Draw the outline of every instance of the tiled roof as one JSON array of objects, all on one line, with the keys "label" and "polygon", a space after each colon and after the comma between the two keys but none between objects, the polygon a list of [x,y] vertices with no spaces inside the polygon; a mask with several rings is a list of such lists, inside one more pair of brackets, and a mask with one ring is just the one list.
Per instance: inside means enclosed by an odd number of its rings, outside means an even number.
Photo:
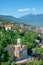
[{"label": "tiled roof", "polygon": [[11,24],[7,24],[7,25],[4,26],[6,27],[13,27],[15,25]]}]

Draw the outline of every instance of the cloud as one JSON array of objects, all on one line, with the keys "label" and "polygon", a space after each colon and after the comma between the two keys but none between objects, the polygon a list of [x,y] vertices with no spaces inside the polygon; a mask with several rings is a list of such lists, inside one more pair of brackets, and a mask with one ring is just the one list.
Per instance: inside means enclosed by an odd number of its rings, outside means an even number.
[{"label": "cloud", "polygon": [[34,11],[37,9],[33,8],[31,9]]},{"label": "cloud", "polygon": [[19,12],[23,12],[30,11],[30,8],[25,8],[21,9],[18,9]]},{"label": "cloud", "polygon": [[21,8],[23,9],[18,9],[19,12],[23,12],[34,11],[37,9],[35,8]]}]

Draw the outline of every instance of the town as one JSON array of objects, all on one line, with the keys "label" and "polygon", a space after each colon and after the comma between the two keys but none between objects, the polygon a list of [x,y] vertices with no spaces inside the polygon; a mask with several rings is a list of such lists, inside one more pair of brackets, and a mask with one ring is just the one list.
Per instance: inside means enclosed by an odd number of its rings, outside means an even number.
[{"label": "town", "polygon": [[[39,63],[39,61],[41,63],[42,61],[42,65],[43,65],[43,27],[36,27],[29,25],[18,23],[7,23],[0,21],[0,62],[1,60],[0,65],[4,65],[6,62],[7,64],[6,65],[17,65],[15,64],[19,65],[23,64],[24,65],[29,65],[27,64],[31,65],[31,63],[35,63],[35,64]],[[1,63],[2,62],[4,63]],[[37,62],[38,63],[36,63],[36,62]],[[39,65],[40,65],[41,64],[39,64]]]}]

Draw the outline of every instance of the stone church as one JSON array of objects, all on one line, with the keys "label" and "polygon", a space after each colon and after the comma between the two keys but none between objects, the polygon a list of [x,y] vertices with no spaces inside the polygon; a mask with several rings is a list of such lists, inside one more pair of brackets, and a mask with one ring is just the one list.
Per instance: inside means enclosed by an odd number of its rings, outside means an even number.
[{"label": "stone church", "polygon": [[27,45],[22,45],[21,39],[19,37],[17,40],[17,45],[14,45],[13,48],[14,52],[13,53],[16,61],[17,60],[21,60],[27,56],[28,56],[27,53]]},{"label": "stone church", "polygon": [[17,41],[17,45],[10,46],[6,47],[6,50],[11,52],[12,54],[12,60],[14,60],[18,61],[26,58],[27,56],[28,58],[27,49],[27,45],[22,45],[22,41],[21,38],[18,38]]}]

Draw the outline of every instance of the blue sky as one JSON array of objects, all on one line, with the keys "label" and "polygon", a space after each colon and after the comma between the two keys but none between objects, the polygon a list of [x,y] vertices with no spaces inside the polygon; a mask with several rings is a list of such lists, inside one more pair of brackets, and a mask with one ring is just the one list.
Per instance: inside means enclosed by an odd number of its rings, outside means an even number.
[{"label": "blue sky", "polygon": [[0,15],[10,15],[18,18],[19,17],[23,16],[24,15],[30,14],[31,13],[36,14],[43,13],[43,0],[0,0]]}]

